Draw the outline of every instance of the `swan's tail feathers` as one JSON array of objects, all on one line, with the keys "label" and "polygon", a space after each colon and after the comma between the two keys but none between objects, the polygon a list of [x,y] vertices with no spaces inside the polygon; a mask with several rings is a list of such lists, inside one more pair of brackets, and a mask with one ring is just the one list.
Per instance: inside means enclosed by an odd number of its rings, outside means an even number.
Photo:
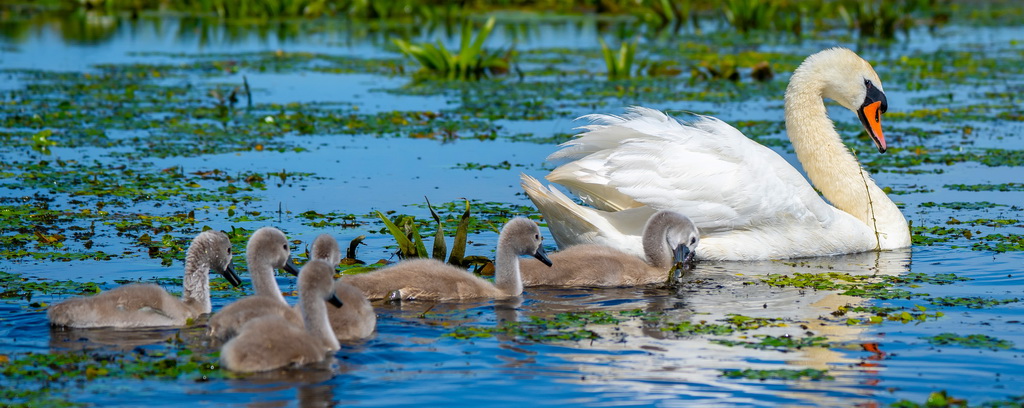
[{"label": "swan's tail feathers", "polygon": [[556,189],[542,185],[537,179],[525,174],[521,174],[521,184],[524,190],[543,216],[560,249],[580,243],[579,238],[587,233],[592,233],[601,229],[592,220],[600,218],[593,209],[582,206],[576,203],[570,198]]},{"label": "swan's tail feathers", "polygon": [[546,179],[550,182],[562,185],[586,204],[604,211],[619,211],[637,207],[642,205],[613,187],[607,185],[607,179],[581,168],[585,163],[579,161],[560,166],[547,175]]}]

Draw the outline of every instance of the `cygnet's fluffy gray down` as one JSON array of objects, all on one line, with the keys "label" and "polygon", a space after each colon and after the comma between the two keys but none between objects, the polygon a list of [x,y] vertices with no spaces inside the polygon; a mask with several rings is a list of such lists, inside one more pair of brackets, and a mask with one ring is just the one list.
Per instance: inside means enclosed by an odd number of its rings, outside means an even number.
[{"label": "cygnet's fluffy gray down", "polygon": [[236,286],[240,285],[240,280],[231,268],[231,244],[223,232],[210,230],[201,233],[193,239],[186,255],[182,298],[177,298],[156,284],[128,284],[93,296],[68,299],[50,307],[47,313],[51,325],[84,328],[111,327],[123,328],[168,326],[182,326],[188,324],[189,320],[211,311],[209,276],[211,270],[222,274],[231,283]]},{"label": "cygnet's fluffy gray down", "polygon": [[284,233],[274,227],[264,227],[254,232],[248,241],[246,251],[247,263],[255,291],[255,295],[240,299],[222,308],[209,319],[209,333],[215,340],[223,342],[235,336],[243,325],[251,320],[264,315],[277,315],[297,324],[301,324],[301,314],[289,306],[282,295],[274,275],[276,269],[284,269],[295,274],[297,272],[292,265],[290,258],[291,253],[289,243]]},{"label": "cygnet's fluffy gray down", "polygon": [[475,298],[496,298],[518,296],[522,293],[522,284],[519,267],[518,257],[522,255],[532,255],[544,262],[549,263],[541,245],[542,239],[537,223],[525,218],[514,218],[504,226],[499,236],[495,265],[495,284],[480,278],[463,269],[432,259],[407,260],[386,268],[366,274],[343,276],[340,281],[358,287],[368,299],[383,299],[455,300]]},{"label": "cygnet's fluffy gray down", "polygon": [[[340,308],[327,307],[329,320],[336,336],[339,341],[350,341],[363,339],[371,336],[376,326],[376,314],[369,301],[358,288],[339,280],[334,283],[335,294],[345,305]],[[321,260],[332,266],[338,265],[341,259],[341,252],[337,242],[330,234],[321,234],[314,240],[310,252],[311,259]]]},{"label": "cygnet's fluffy gray down", "polygon": [[[343,307],[333,292],[333,278],[334,268],[322,261],[313,260],[303,267],[298,279],[299,293],[299,302],[302,313],[303,325],[296,325],[277,315],[262,316],[246,323],[237,336],[230,340],[221,348],[220,361],[223,367],[229,370],[239,372],[250,372],[267,371],[291,366],[308,364],[323,361],[328,354],[338,350],[340,346],[327,320],[327,307]],[[323,301],[331,301],[331,306]]]},{"label": "cygnet's fluffy gray down", "polygon": [[598,244],[575,245],[550,255],[553,266],[549,267],[533,259],[520,259],[520,265],[525,286],[562,286],[587,287],[631,286],[665,282],[670,271],[677,262],[691,262],[699,242],[699,231],[688,217],[672,211],[659,211],[646,222],[643,237],[645,260],[616,248]]}]

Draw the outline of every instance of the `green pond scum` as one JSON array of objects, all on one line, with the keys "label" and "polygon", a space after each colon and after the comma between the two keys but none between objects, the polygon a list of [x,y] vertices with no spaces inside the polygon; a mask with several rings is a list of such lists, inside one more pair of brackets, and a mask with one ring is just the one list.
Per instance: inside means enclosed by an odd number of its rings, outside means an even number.
[{"label": "green pond scum", "polygon": [[[518,187],[518,173],[539,174],[557,164],[543,159],[575,134],[573,118],[595,112],[619,114],[625,106],[642,105],[665,110],[683,121],[700,114],[717,115],[756,141],[792,158],[781,109],[788,79],[806,55],[827,46],[845,45],[868,57],[884,82],[890,105],[883,122],[889,151],[878,155],[854,116],[827,103],[842,140],[898,203],[912,226],[913,265],[888,274],[870,268],[834,270],[798,260],[776,262],[769,268],[713,263],[697,264],[694,282],[675,292],[652,286],[607,299],[598,290],[527,289],[522,304],[488,303],[470,309],[388,304],[380,307],[377,339],[343,349],[338,374],[356,373],[379,360],[390,362],[380,370],[403,389],[446,381],[459,357],[501,360],[502,370],[555,370],[606,363],[620,372],[642,371],[625,360],[647,354],[670,361],[649,379],[624,378],[619,385],[658,382],[664,372],[679,372],[676,345],[687,344],[731,364],[710,369],[717,381],[755,387],[781,405],[844,403],[893,407],[1022,406],[1024,397],[1008,387],[1020,365],[1020,258],[1024,252],[1022,105],[1024,43],[1018,38],[1024,9],[1009,1],[894,0],[729,1],[681,0],[464,1],[48,0],[4,3],[0,38],[0,236],[0,329],[17,345],[0,349],[0,400],[11,406],[92,406],[100,394],[149,387],[190,391],[208,382],[246,381],[219,368],[216,351],[185,340],[205,329],[201,321],[153,344],[121,350],[23,346],[34,335],[45,340],[45,309],[66,297],[91,295],[120,284],[148,281],[178,294],[185,251],[192,237],[207,229],[223,230],[231,240],[236,271],[245,272],[245,243],[255,229],[272,224],[288,233],[296,266],[308,260],[308,238],[325,231],[352,248],[337,268],[337,276],[370,272],[406,257],[433,257],[491,275],[494,241],[504,222],[521,215],[547,225]],[[959,384],[900,378],[908,364],[964,351],[995,354],[990,374],[1012,379]],[[85,64],[61,69],[31,48],[47,38],[102,53],[124,35],[147,29],[190,47],[128,47],[115,57],[84,56]],[[447,158],[430,166],[447,178],[439,192],[418,193],[395,180],[420,177],[419,162],[399,163],[392,158],[415,148]],[[372,178],[331,163],[348,158],[337,147],[389,146]],[[211,276],[214,309],[252,292]],[[794,296],[811,311],[795,317],[757,297]],[[400,365],[383,351],[443,357],[431,365]],[[572,370],[559,386],[584,387],[601,374],[577,381]],[[806,360],[828,352],[842,357],[819,366]],[[338,389],[362,389],[362,378],[347,376]],[[75,268],[90,268],[83,278],[53,277]],[[466,387],[508,382],[485,377]],[[191,393],[212,397],[225,385]],[[284,291],[292,295],[291,278],[280,277]]]}]

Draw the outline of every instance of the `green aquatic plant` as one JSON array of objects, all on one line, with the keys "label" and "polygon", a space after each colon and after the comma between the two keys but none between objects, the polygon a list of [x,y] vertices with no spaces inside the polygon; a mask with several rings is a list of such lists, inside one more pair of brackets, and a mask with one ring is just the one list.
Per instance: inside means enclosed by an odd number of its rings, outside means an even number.
[{"label": "green aquatic plant", "polygon": [[725,0],[720,3],[725,20],[734,28],[742,33],[758,30],[762,30],[770,28],[780,7],[780,1],[776,0]]},{"label": "green aquatic plant", "polygon": [[0,272],[0,299],[23,299],[30,302],[34,295],[40,294],[51,295],[89,295],[99,293],[101,289],[97,283],[89,282],[79,282],[70,280],[64,281],[55,281],[34,279],[6,272]]},{"label": "green aquatic plant", "polygon": [[479,33],[473,35],[471,22],[467,20],[463,25],[460,47],[457,52],[449,51],[439,39],[436,43],[422,43],[414,44],[404,40],[395,38],[391,40],[402,53],[413,58],[420,63],[422,70],[432,76],[452,80],[474,80],[493,75],[508,72],[511,49],[503,53],[484,50],[483,45],[495,26],[495,20],[493,16],[487,20]]},{"label": "green aquatic plant", "polygon": [[1014,344],[1012,342],[981,334],[976,334],[964,336],[958,335],[954,333],[942,333],[937,335],[928,337],[921,337],[930,343],[937,346],[954,345],[971,348],[1008,349],[1012,348]]},{"label": "green aquatic plant", "polygon": [[966,307],[972,309],[977,309],[988,308],[1005,304],[1020,302],[1023,299],[1015,298],[1000,299],[981,297],[958,297],[948,296],[946,297],[939,297],[929,298],[928,301],[937,306],[954,307]]},{"label": "green aquatic plant", "polygon": [[637,45],[636,41],[631,42],[623,41],[617,51],[610,47],[604,40],[599,38],[602,53],[605,63],[607,71],[607,76],[609,80],[618,80],[632,78],[633,69]]},{"label": "green aquatic plant", "polygon": [[783,351],[790,351],[794,349],[801,349],[807,347],[829,347],[831,346],[826,337],[820,336],[811,336],[799,338],[791,336],[754,335],[758,342],[740,341],[725,339],[711,339],[710,341],[714,343],[730,347],[739,346],[746,348],[757,349],[773,349]]},{"label": "green aquatic plant", "polygon": [[728,378],[758,380],[762,381],[769,380],[803,380],[820,381],[824,380],[829,381],[834,380],[833,376],[829,375],[827,370],[809,369],[800,370],[792,369],[773,369],[767,370],[745,369],[741,370],[731,369],[722,370],[722,376]]},{"label": "green aquatic plant", "polygon": [[[422,258],[431,257],[438,260],[444,261],[447,253],[444,230],[444,222],[427,199],[427,206],[436,225],[432,250],[428,253],[419,231],[419,225],[414,217],[405,215],[396,216],[394,222],[377,210],[376,215],[385,225],[386,229],[395,239],[399,246],[399,256],[403,258]],[[465,200],[465,208],[458,221],[454,238],[452,251],[446,262],[456,266],[468,266],[465,254],[468,238],[468,230],[471,219],[469,201]]]}]

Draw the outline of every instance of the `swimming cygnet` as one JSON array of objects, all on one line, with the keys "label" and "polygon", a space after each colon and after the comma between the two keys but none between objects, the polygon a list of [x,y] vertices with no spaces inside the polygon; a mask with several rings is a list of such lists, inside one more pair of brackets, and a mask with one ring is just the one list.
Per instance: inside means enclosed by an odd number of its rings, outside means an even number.
[{"label": "swimming cygnet", "polygon": [[211,312],[209,273],[215,271],[221,274],[235,287],[242,283],[231,267],[232,255],[231,244],[226,234],[219,231],[209,230],[201,233],[193,239],[186,253],[182,298],[176,298],[158,285],[138,283],[125,285],[93,296],[69,299],[50,307],[47,313],[51,325],[84,328],[109,327],[125,328],[136,327],[181,326],[203,314]]},{"label": "swimming cygnet", "polygon": [[[344,307],[338,308],[327,308],[330,323],[336,337],[340,341],[348,341],[362,339],[370,336],[374,331],[376,324],[376,313],[368,300],[358,288],[339,280],[334,283],[335,295],[344,303]],[[310,259],[324,261],[333,267],[339,264],[341,257],[340,249],[336,240],[328,234],[321,234],[314,240],[310,252]]]},{"label": "swimming cygnet", "polygon": [[255,293],[255,295],[240,299],[224,307],[212,316],[209,321],[210,335],[221,342],[234,336],[244,323],[256,317],[268,314],[275,314],[284,317],[297,324],[301,324],[301,315],[291,308],[285,300],[275,278],[275,269],[283,269],[294,275],[298,273],[291,261],[289,243],[284,233],[274,227],[264,227],[254,232],[247,243],[246,252],[247,263]]},{"label": "swimming cygnet", "polygon": [[294,365],[302,365],[323,361],[329,353],[339,350],[340,346],[328,322],[326,300],[334,307],[342,307],[342,303],[332,291],[334,268],[323,261],[312,260],[303,267],[298,278],[299,303],[302,314],[302,323],[296,324],[279,315],[267,315],[256,318],[243,325],[238,335],[229,341],[221,348],[220,359],[221,365],[228,370],[239,372],[267,371]]},{"label": "swimming cygnet", "polygon": [[688,217],[672,211],[660,211],[651,216],[645,225],[642,240],[646,260],[612,247],[598,244],[585,244],[572,246],[550,255],[553,266],[549,268],[532,259],[520,259],[524,286],[539,286],[543,285],[588,287],[607,286],[629,286],[665,282],[671,269],[678,262],[691,263],[700,239],[698,229]]},{"label": "swimming cygnet", "polygon": [[474,298],[496,298],[518,296],[522,293],[523,285],[521,280],[518,256],[531,255],[548,265],[552,264],[541,247],[542,239],[539,228],[535,222],[525,218],[514,218],[504,226],[499,236],[495,264],[495,284],[474,275],[466,270],[432,259],[407,260],[386,268],[365,274],[344,276],[339,280],[359,288],[369,299],[383,299],[456,300]]}]

